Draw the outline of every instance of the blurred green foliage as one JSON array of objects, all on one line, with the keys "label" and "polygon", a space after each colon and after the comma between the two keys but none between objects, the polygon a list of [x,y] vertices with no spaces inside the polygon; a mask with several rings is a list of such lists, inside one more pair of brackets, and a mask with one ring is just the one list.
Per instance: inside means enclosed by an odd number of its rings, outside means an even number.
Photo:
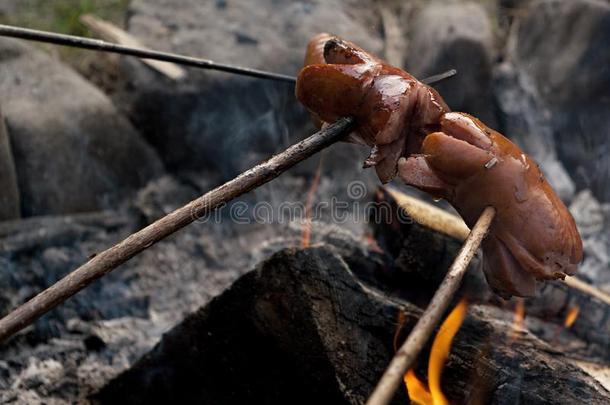
[{"label": "blurred green foliage", "polygon": [[80,14],[92,13],[101,18],[112,21],[121,25],[129,0],[2,0],[16,4],[1,6],[4,12],[0,15],[0,19],[4,23],[77,35],[84,35],[88,33],[79,21]]},{"label": "blurred green foliage", "polygon": [[[123,25],[123,21],[129,0],[0,0],[0,23],[69,34],[73,35],[90,36],[87,28],[83,26],[79,20],[80,15],[90,13],[121,26]],[[82,55],[82,51],[63,47],[53,49],[59,52],[60,56],[70,62],[75,62],[75,59]],[[51,50],[50,46],[41,46],[46,49]]]}]

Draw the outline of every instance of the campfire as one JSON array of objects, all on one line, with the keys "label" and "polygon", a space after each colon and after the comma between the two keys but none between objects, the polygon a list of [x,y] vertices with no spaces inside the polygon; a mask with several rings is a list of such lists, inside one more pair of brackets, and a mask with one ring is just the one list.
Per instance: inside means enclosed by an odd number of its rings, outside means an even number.
[{"label": "campfire", "polygon": [[[374,18],[357,4],[284,5],[256,32],[230,22],[245,15],[261,19],[253,6],[222,2],[191,8],[192,18],[155,0],[139,0],[130,5],[126,29],[88,14],[80,20],[97,39],[0,24],[0,50],[0,61],[12,76],[0,85],[11,98],[1,103],[0,154],[7,155],[0,178],[8,193],[0,203],[0,276],[8,287],[0,296],[1,386],[2,402],[185,403],[299,403],[400,404],[609,403],[610,291],[607,223],[610,213],[600,175],[584,175],[592,157],[567,150],[559,134],[566,130],[561,108],[574,106],[543,75],[528,71],[537,59],[525,45],[546,13],[558,12],[543,0],[508,14],[497,10],[506,51],[493,59],[489,11],[474,3],[416,5],[376,4]],[[88,95],[104,108],[74,102],[64,95],[92,84],[24,42],[34,41],[123,55],[108,61],[122,79],[112,86],[112,98],[93,88]],[[47,187],[65,183],[67,191],[92,186],[85,199],[48,189],[39,192],[43,153],[26,142],[52,123],[74,149],[83,138],[87,147],[65,157],[69,171],[43,171]],[[217,27],[204,38],[218,38],[208,60],[188,55],[189,27],[204,23]],[[414,51],[428,48],[430,21],[443,21],[452,28],[438,37],[439,46],[412,63]],[[282,43],[268,33],[297,16],[309,22]],[[124,129],[126,154],[112,136],[79,137],[79,131],[104,131],[104,124]],[[43,86],[33,97],[32,85],[48,81],[59,101],[52,103]],[[54,72],[46,78],[31,78],[33,62]],[[28,114],[36,102],[51,106],[52,113]],[[329,14],[343,36],[318,32],[329,25]],[[474,83],[481,88],[474,103],[464,89]],[[563,4],[559,9],[568,16],[586,11]],[[402,17],[413,21],[413,32],[401,32]],[[228,58],[231,43],[244,48]],[[283,68],[276,56],[284,52],[288,61]],[[56,114],[77,111],[68,121]],[[60,98],[57,84],[68,77]],[[425,59],[452,63],[423,65]],[[485,108],[493,100],[500,112]],[[452,57],[452,47],[466,47]],[[47,162],[54,169],[63,162]]]}]

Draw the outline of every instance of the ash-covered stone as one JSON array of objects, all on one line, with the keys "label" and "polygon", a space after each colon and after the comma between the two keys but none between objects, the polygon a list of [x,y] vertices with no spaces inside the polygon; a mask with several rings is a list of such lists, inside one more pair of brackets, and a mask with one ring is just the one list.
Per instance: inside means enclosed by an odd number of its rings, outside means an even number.
[{"label": "ash-covered stone", "polygon": [[[0,403],[76,402],[100,388],[154,345],[165,330],[172,326],[187,313],[201,305],[221,291],[238,276],[239,270],[228,270],[223,266],[233,260],[247,262],[247,250],[241,249],[244,254],[229,255],[229,241],[225,244],[217,231],[195,226],[155,246],[62,304],[0,347],[0,356],[5,361],[0,368]],[[84,214],[67,217],[44,217],[0,224],[0,315],[5,314],[86,261],[91,254],[102,251],[137,229],[138,223],[127,216],[134,211],[111,211],[103,213]],[[52,377],[58,372],[52,365],[59,363],[63,369],[61,378]],[[247,267],[235,263],[235,269]]]},{"label": "ash-covered stone", "polygon": [[20,218],[21,216],[20,196],[18,188],[18,183],[9,136],[1,109],[0,112],[0,190],[3,190],[0,194],[0,221],[3,221]]},{"label": "ash-covered stone", "polygon": [[0,39],[0,61],[2,68],[0,87],[3,97],[2,111],[6,120],[17,179],[23,216],[68,214],[101,210],[114,206],[148,181],[162,174],[164,169],[159,157],[124,116],[120,114],[107,96],[71,69],[43,52],[21,41],[4,38]]},{"label": "ash-covered stone", "polygon": [[602,206],[590,190],[583,190],[582,192],[578,193],[569,207],[570,211],[576,222],[581,235],[586,238],[598,233],[604,229],[605,218]]},{"label": "ash-covered stone", "polygon": [[602,204],[598,201],[590,190],[582,190],[575,198],[570,206],[570,210],[577,224],[579,230],[583,239],[583,244],[585,255],[584,260],[579,269],[579,274],[587,279],[598,288],[610,293],[610,231],[607,226],[610,222],[610,217],[606,208],[606,204]]},{"label": "ash-covered stone", "polygon": [[563,201],[570,201],[575,193],[575,186],[574,182],[558,158],[556,143],[553,134],[551,118],[551,113],[547,105],[541,98],[535,83],[527,73],[518,69],[510,62],[505,62],[494,66],[493,86],[494,96],[498,109],[498,129],[516,143],[535,159],[549,182]]},{"label": "ash-covered stone", "polygon": [[491,100],[491,81],[492,65],[495,54],[494,40],[491,19],[485,7],[477,2],[427,2],[408,24],[408,33],[409,47],[405,65],[409,71],[417,77],[422,78],[454,68],[459,72],[456,78],[436,84],[435,87],[453,110],[470,113],[477,116],[491,127],[495,127],[495,117]]},{"label": "ash-covered stone", "polygon": [[608,201],[610,194],[610,164],[607,134],[610,130],[610,85],[610,70],[606,68],[610,63],[610,49],[607,45],[610,40],[610,3],[598,0],[540,0],[530,2],[527,8],[516,18],[515,29],[508,41],[514,45],[510,52],[510,56],[520,70],[528,74],[534,81],[543,100],[547,102],[552,115],[551,122],[560,159],[576,182],[578,189],[589,188],[600,201]]}]

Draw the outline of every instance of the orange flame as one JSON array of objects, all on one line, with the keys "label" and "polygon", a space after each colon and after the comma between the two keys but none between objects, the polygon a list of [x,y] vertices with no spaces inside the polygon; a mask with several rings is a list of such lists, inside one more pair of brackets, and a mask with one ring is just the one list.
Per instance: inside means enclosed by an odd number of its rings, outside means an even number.
[{"label": "orange flame", "polygon": [[576,320],[579,314],[580,310],[579,305],[573,305],[569,308],[564,320],[563,325],[558,325],[554,336],[552,340],[553,343],[556,343],[558,340],[562,331],[566,330],[572,327]]},{"label": "orange flame", "polygon": [[564,322],[564,326],[567,330],[568,329],[573,325],[577,318],[579,314],[580,309],[578,305],[573,305],[569,310]]},{"label": "orange flame", "polygon": [[322,168],[322,156],[321,154],[316,172],[308,192],[307,197],[304,215],[305,215],[305,219],[303,225],[301,236],[301,248],[305,248],[309,246],[311,242],[311,235],[312,215],[311,211],[314,201],[316,191],[320,180]]},{"label": "orange flame", "polygon": [[513,324],[514,328],[523,328],[523,326],[525,315],[525,308],[524,299],[522,298],[517,298],[516,302],[514,318]]},{"label": "orange flame", "polygon": [[431,350],[428,368],[428,377],[430,390],[419,380],[412,369],[405,374],[404,379],[410,397],[412,401],[419,405],[448,405],[449,403],[442,391],[441,386],[441,377],[443,369],[449,355],[452,342],[462,323],[465,317],[468,305],[466,300],[462,299],[445,320],[441,326],[434,340]]},{"label": "orange flame", "polygon": [[512,329],[512,332],[510,336],[510,342],[514,341],[518,336],[519,331],[523,329],[524,325],[525,311],[525,302],[523,298],[517,298],[514,313]]},{"label": "orange flame", "polygon": [[410,369],[404,376],[404,381],[408,390],[408,394],[412,404],[419,405],[426,405],[433,404],[433,400],[430,392],[427,387],[424,383],[420,381],[412,369]]}]

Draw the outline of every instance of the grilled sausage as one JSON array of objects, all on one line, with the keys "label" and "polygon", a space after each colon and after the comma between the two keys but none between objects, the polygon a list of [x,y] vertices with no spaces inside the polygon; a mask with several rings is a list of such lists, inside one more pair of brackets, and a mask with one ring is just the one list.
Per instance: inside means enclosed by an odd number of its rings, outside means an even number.
[{"label": "grilled sausage", "polygon": [[452,203],[471,228],[485,207],[490,205],[496,208],[497,214],[483,243],[485,276],[492,289],[502,297],[534,295],[536,280],[556,279],[575,274],[578,264],[582,259],[582,242],[572,216],[545,179],[535,162],[505,137],[467,114],[451,112],[437,92],[403,71],[388,64],[351,43],[320,33],[309,42],[304,67],[297,78],[296,97],[307,107],[318,122],[331,122],[343,116],[353,116],[358,124],[350,139],[370,146],[372,151],[364,167],[374,166],[381,181],[388,182],[398,173],[404,183],[417,187]]},{"label": "grilled sausage", "polygon": [[454,112],[443,115],[441,119],[441,131],[429,134],[424,140],[421,153],[399,161],[399,176],[404,182],[446,199],[455,207],[468,225],[472,227],[485,207],[491,205],[497,209],[496,217],[483,244],[485,256],[484,270],[488,283],[497,294],[506,297],[511,295],[532,296],[535,292],[535,280],[556,279],[575,274],[578,264],[582,259],[582,242],[572,216],[546,180],[535,162],[508,139],[468,114]]},{"label": "grilled sausage", "polygon": [[418,81],[411,75],[386,63],[351,43],[332,37],[327,34],[318,34],[309,43],[305,60],[306,65],[299,75],[296,88],[296,96],[314,115],[315,121],[331,122],[343,116],[353,116],[358,121],[358,128],[352,136],[350,140],[368,145],[372,148],[372,153],[365,162],[365,167],[374,166],[381,181],[385,183],[395,177],[398,159],[419,150],[422,140],[427,133],[438,128],[439,117],[449,109],[435,90]]}]

